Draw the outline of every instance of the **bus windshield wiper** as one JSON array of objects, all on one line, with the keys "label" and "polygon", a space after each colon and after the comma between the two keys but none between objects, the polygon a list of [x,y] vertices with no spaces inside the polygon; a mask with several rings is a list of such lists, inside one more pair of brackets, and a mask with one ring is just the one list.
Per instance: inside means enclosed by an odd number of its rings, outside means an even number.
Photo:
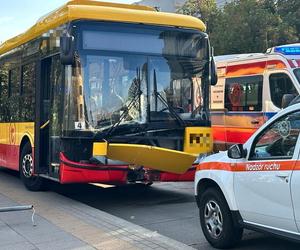
[{"label": "bus windshield wiper", "polygon": [[185,126],[186,124],[184,120],[179,116],[173,108],[173,107],[168,104],[168,103],[161,95],[157,90],[157,83],[156,70],[154,69],[153,79],[154,83],[154,87],[155,103],[155,110],[157,110],[157,98],[165,105],[170,112],[170,113],[178,122],[181,126]]}]

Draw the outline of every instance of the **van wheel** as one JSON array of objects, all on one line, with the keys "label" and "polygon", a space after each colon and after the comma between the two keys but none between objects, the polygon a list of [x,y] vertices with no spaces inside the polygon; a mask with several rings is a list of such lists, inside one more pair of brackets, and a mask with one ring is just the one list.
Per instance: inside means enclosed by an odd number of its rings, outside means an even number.
[{"label": "van wheel", "polygon": [[205,237],[210,244],[214,247],[223,249],[233,247],[242,239],[243,229],[235,226],[233,220],[230,210],[226,201],[223,195],[220,191],[215,188],[209,188],[205,191],[204,191],[200,198],[199,206],[201,227]]},{"label": "van wheel", "polygon": [[39,191],[44,190],[45,186],[45,181],[42,177],[36,176],[33,174],[34,170],[34,164],[32,154],[32,150],[31,146],[29,142],[27,142],[23,147],[21,152],[19,164],[20,172],[20,176],[26,188],[31,191]]}]

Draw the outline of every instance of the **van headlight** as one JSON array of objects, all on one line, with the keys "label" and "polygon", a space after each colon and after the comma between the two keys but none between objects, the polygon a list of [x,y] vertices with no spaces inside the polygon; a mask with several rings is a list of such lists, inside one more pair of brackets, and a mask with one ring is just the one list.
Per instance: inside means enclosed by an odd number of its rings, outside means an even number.
[{"label": "van headlight", "polygon": [[204,154],[199,154],[199,155],[195,161],[194,164],[199,164],[209,155],[206,153],[202,153]]}]

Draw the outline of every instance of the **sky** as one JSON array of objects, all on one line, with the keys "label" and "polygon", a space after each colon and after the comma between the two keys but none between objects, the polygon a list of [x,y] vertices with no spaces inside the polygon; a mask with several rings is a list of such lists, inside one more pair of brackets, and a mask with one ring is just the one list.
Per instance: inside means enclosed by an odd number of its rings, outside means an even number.
[{"label": "sky", "polygon": [[[65,0],[10,0],[1,2],[0,17],[0,43],[23,32],[35,24],[38,19],[42,16],[46,14],[59,7],[69,1]],[[107,2],[126,3],[130,3],[137,2],[137,0],[104,0]]]}]

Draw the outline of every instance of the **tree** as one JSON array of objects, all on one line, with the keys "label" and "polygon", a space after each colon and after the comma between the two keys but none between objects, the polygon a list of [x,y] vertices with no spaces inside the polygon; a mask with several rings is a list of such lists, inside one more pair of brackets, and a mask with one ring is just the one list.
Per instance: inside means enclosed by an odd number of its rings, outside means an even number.
[{"label": "tree", "polygon": [[284,22],[295,29],[297,34],[298,34],[298,42],[300,38],[300,1],[298,0],[277,0],[277,5],[278,13],[282,18]]},{"label": "tree", "polygon": [[217,5],[215,0],[189,0],[185,2],[185,4],[180,8],[179,8],[177,12],[182,14],[189,15],[199,18],[204,22],[207,28],[207,33],[210,34],[210,33],[213,28],[214,21],[218,13]]},{"label": "tree", "polygon": [[299,41],[300,17],[299,18],[300,0],[238,0],[225,4],[224,8],[218,10],[211,0],[188,0],[185,5],[180,9],[181,13],[194,15],[198,17],[200,16],[208,26],[208,31],[211,42],[215,49],[215,54],[229,54],[240,53],[263,52],[268,48],[276,45],[290,43]]}]

